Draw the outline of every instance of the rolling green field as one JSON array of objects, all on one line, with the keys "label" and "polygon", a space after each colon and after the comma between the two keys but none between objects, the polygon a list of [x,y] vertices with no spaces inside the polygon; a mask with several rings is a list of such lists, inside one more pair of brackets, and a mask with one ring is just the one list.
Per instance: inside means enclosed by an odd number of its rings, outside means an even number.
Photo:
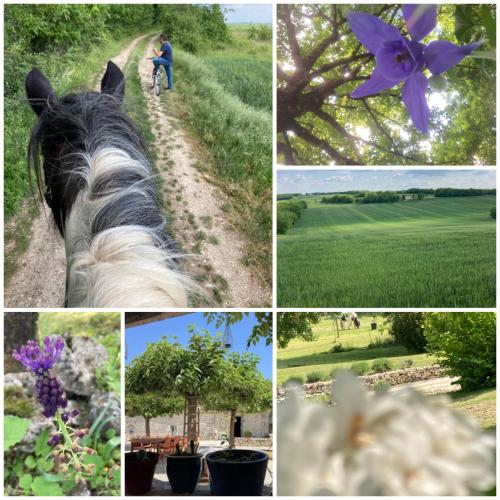
[{"label": "rolling green field", "polygon": [[[334,369],[349,369],[354,362],[365,361],[371,365],[377,359],[388,359],[395,369],[399,369],[403,360],[411,360],[414,367],[434,365],[436,361],[434,357],[426,354],[409,354],[405,347],[398,345],[380,346],[367,348],[370,343],[382,342],[391,338],[387,332],[380,331],[384,318],[377,317],[378,330],[374,331],[370,329],[371,316],[360,317],[361,325],[360,330],[340,330],[340,338],[336,338],[336,331],[333,321],[328,318],[323,318],[318,324],[313,326],[313,331],[318,340],[307,342],[300,340],[292,340],[286,349],[278,350],[277,361],[277,376],[278,386],[282,384],[292,377],[299,377],[305,381],[309,373],[316,372],[322,375],[322,380],[329,380]],[[343,347],[355,348],[349,351],[336,353],[331,352],[334,343],[341,343]]]},{"label": "rolling green field", "polygon": [[418,201],[372,204],[320,204],[320,196],[306,196],[308,207],[292,229],[278,237],[278,305],[282,307],[495,307],[495,222],[488,213],[495,204],[495,196],[432,198]]}]

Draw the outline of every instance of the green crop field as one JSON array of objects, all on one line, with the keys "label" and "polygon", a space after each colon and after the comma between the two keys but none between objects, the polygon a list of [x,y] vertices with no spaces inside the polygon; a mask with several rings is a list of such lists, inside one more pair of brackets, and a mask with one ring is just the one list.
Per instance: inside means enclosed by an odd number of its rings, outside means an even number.
[{"label": "green crop field", "polygon": [[207,50],[201,57],[204,63],[208,65],[218,81],[227,92],[237,97],[244,103],[254,108],[272,112],[272,39],[266,40],[249,39],[251,25],[230,25],[231,44],[216,50]]},{"label": "green crop field", "polygon": [[[383,318],[375,317],[379,328],[372,332],[370,328],[371,316],[360,316],[361,326],[359,330],[355,329],[340,331],[338,338],[334,322],[329,318],[323,318],[318,324],[313,326],[313,331],[317,339],[308,343],[302,340],[292,340],[286,349],[278,350],[277,363],[277,381],[280,386],[292,377],[297,377],[305,382],[309,373],[320,373],[322,381],[330,379],[332,371],[339,369],[349,369],[355,362],[366,362],[371,366],[374,360],[384,359],[388,360],[394,369],[400,368],[403,361],[411,360],[412,366],[416,367],[433,365],[436,361],[433,356],[425,354],[410,354],[402,345],[384,345],[383,343],[392,337],[385,331],[381,330]],[[354,349],[343,352],[331,352],[334,344],[340,344],[345,348]],[[374,347],[368,347],[371,343]]]},{"label": "green crop field", "polygon": [[321,196],[306,196],[308,207],[294,226],[284,235],[278,236],[278,305],[282,307],[495,307],[495,221],[490,216],[490,209],[495,206],[495,196],[432,198],[418,201],[372,204],[323,204],[319,202]]}]

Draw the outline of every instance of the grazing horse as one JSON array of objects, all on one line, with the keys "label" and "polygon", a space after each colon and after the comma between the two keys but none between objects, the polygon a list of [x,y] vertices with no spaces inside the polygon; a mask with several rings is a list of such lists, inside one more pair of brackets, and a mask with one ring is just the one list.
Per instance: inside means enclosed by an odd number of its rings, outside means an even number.
[{"label": "grazing horse", "polygon": [[[121,109],[124,93],[124,75],[116,65],[109,61],[101,83],[101,92],[86,92],[57,97],[48,79],[36,67],[30,71],[25,82],[26,92],[32,108],[39,118],[32,131],[28,150],[29,166],[34,168],[40,192],[45,188],[45,199],[52,212],[55,223],[65,242],[67,267],[65,305],[71,307],[185,307],[191,281],[177,269],[175,244],[166,231],[145,146],[135,125]],[[40,152],[43,158],[43,168],[40,161]]]}]

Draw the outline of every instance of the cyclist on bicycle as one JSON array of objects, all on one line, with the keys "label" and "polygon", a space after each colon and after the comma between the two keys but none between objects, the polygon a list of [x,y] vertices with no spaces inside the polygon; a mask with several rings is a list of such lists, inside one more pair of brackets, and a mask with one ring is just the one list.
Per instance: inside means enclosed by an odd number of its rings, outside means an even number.
[{"label": "cyclist on bicycle", "polygon": [[154,72],[158,71],[160,66],[164,66],[167,75],[168,85],[167,90],[172,90],[173,86],[172,74],[173,54],[173,50],[171,45],[166,34],[162,33],[160,36],[160,40],[161,46],[160,51],[153,47],[153,50],[157,57],[153,58]]}]

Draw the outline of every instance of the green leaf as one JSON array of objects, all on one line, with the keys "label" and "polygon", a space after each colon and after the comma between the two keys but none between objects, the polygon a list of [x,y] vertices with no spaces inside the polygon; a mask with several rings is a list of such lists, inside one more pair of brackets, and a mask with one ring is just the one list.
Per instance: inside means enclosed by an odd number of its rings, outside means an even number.
[{"label": "green leaf", "polygon": [[25,466],[29,469],[33,469],[37,466],[35,458],[31,455],[29,455],[25,458],[24,462]]},{"label": "green leaf", "polygon": [[36,455],[43,457],[47,456],[51,452],[51,448],[48,444],[50,433],[48,428],[40,433],[36,441],[35,446],[35,451]]},{"label": "green leaf", "polygon": [[4,451],[9,449],[16,444],[20,442],[25,435],[29,427],[29,420],[27,419],[9,415],[4,417]]},{"label": "green leaf", "polygon": [[111,428],[109,428],[106,432],[105,434],[106,438],[110,439],[116,436],[116,432],[115,429]]},{"label": "green leaf", "polygon": [[475,51],[470,54],[469,53],[469,57],[480,59],[486,59],[496,61],[496,53],[493,51]]},{"label": "green leaf", "polygon": [[85,455],[82,460],[83,463],[87,465],[91,464],[95,464],[97,469],[99,469],[103,467],[104,463],[103,459],[97,455]]},{"label": "green leaf", "polygon": [[49,459],[44,461],[38,464],[39,471],[40,470],[44,472],[48,472],[51,471],[54,467],[54,462],[52,459]]},{"label": "green leaf", "polygon": [[33,479],[31,474],[24,474],[19,480],[19,486],[27,493],[29,493]]},{"label": "green leaf", "polygon": [[490,42],[492,46],[496,46],[496,21],[488,5],[483,3],[480,8],[480,14]]},{"label": "green leaf", "polygon": [[455,9],[455,35],[458,40],[463,43],[466,43],[470,41],[473,31],[474,26],[473,23],[473,13],[471,7],[468,5],[457,5]]},{"label": "green leaf", "polygon": [[64,493],[60,485],[54,482],[50,482],[46,481],[44,477],[36,477],[31,485],[31,489],[35,496],[63,496]]},{"label": "green leaf", "polygon": [[106,443],[103,454],[103,458],[106,462],[107,461],[116,447],[120,446],[121,442],[121,438],[118,436],[111,439]]}]

